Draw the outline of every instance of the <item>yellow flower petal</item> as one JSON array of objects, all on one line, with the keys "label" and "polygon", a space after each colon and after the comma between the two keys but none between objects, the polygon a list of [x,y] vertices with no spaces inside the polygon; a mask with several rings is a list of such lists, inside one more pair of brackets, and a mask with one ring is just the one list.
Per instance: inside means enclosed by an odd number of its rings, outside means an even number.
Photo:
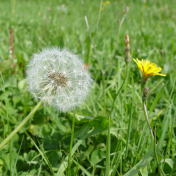
[{"label": "yellow flower petal", "polygon": [[133,59],[136,63],[138,67],[141,71],[142,72],[144,81],[145,81],[147,80],[149,76],[153,75],[166,76],[166,73],[159,73],[162,69],[163,68],[159,67],[154,63],[152,63],[148,60],[143,60],[142,58],[142,61],[138,60],[138,57],[137,59]]}]

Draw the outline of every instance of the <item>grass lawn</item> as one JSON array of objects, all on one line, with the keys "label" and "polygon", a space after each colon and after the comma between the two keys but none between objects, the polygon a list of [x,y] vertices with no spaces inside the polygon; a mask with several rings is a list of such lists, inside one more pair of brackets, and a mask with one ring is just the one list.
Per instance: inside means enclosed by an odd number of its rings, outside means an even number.
[{"label": "grass lawn", "polygon": [[[44,103],[29,120],[0,150],[0,176],[25,176],[29,175],[48,176],[52,175],[61,176],[123,176],[139,176],[176,175],[176,100],[175,95],[176,73],[175,69],[176,61],[176,5],[174,0],[133,0],[116,0],[106,1],[96,0],[92,1],[88,0],[49,0],[0,0],[0,7],[0,109],[0,144],[10,134],[33,109],[38,103],[27,89],[26,77],[27,73],[27,65],[34,53],[39,53],[44,48],[50,48],[54,47],[65,48],[69,51],[78,55],[87,65],[94,82],[86,101],[72,111],[64,113],[58,111]],[[161,73],[166,73],[166,76],[149,76],[145,86],[150,89],[148,97],[145,102],[146,112],[143,108],[141,85],[142,74],[133,59],[148,60],[162,68]],[[129,37],[131,59],[128,65],[125,61],[125,50],[126,46],[125,39],[127,33]],[[154,136],[153,141],[145,116],[148,111],[149,120]],[[71,135],[73,139],[73,145],[70,149]],[[72,126],[74,126],[74,135]]]}]

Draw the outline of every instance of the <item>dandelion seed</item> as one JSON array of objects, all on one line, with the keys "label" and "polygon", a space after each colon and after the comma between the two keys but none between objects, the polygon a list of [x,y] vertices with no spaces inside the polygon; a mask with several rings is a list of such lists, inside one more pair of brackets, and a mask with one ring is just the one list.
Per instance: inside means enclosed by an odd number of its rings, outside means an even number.
[{"label": "dandelion seed", "polygon": [[143,60],[141,61],[137,59],[133,59],[136,63],[138,67],[141,71],[143,76],[142,77],[142,82],[145,84],[149,76],[153,75],[166,76],[166,73],[159,73],[162,69],[162,68],[157,66],[156,64],[149,61],[150,60],[145,60],[141,59]]},{"label": "dandelion seed", "polygon": [[59,111],[65,112],[73,109],[78,106],[85,101],[88,94],[92,85],[93,81],[87,70],[85,70],[84,63],[80,60],[78,56],[73,54],[69,52],[65,49],[61,50],[58,48],[53,48],[51,49],[45,49],[41,52],[33,55],[33,57],[29,63],[27,67],[27,77],[28,89],[35,98],[43,101],[50,106],[55,107]]}]

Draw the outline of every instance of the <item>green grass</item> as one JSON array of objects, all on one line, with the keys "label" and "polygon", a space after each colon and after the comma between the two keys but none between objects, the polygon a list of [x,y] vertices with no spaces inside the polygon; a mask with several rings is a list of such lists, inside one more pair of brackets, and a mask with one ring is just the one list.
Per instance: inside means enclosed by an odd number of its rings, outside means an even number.
[{"label": "green grass", "polygon": [[[37,103],[26,90],[25,76],[26,66],[32,55],[42,49],[53,46],[64,47],[77,54],[89,65],[89,70],[94,80],[93,88],[86,102],[78,108],[75,117],[75,123],[73,144],[71,156],[71,175],[104,176],[108,165],[111,175],[140,175],[160,175],[159,166],[163,169],[166,175],[176,175],[176,110],[175,86],[176,80],[175,76],[176,54],[176,16],[174,0],[148,1],[114,0],[104,6],[102,1],[92,1],[84,0],[84,7],[90,28],[88,32],[85,20],[81,0],[70,1],[66,0],[52,1],[40,0],[13,0],[9,1],[1,0],[0,5],[0,63],[0,143],[4,140],[33,109]],[[73,112],[65,113],[59,113],[50,107],[42,106],[34,115],[0,152],[0,175],[16,175],[20,176],[31,175],[68,175],[68,168],[69,150]],[[140,84],[141,80],[141,74],[134,61],[129,62],[129,74],[125,84],[114,103],[114,110],[110,112],[115,97],[125,78],[125,34],[130,36],[130,50],[132,58],[147,59],[163,68],[162,72],[166,72],[166,77],[152,76],[147,80],[147,85],[150,89],[150,93],[146,103],[153,132],[156,125],[156,139],[158,146],[154,149],[154,144],[149,131],[142,108]],[[10,46],[9,41],[11,27],[13,31],[14,57],[9,52]],[[108,122],[109,113],[111,114],[110,127],[110,151],[107,150]],[[126,5],[130,11],[124,17]],[[94,45],[90,41],[89,31]],[[110,152],[110,156],[106,154],[106,150]],[[99,11],[101,5],[104,10]]]}]

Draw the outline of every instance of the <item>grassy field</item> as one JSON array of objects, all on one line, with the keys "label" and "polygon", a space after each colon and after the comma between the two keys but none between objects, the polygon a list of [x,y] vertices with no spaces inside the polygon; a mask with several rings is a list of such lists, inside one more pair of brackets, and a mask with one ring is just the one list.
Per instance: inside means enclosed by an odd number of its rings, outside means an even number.
[{"label": "grassy field", "polygon": [[[22,0],[0,0],[0,7],[0,90],[0,143],[4,140],[32,110],[36,106],[37,102],[26,89],[26,67],[32,55],[45,48],[49,48],[53,46],[64,48],[80,56],[89,67],[89,71],[94,81],[93,86],[86,102],[74,111],[65,113],[57,112],[54,108],[43,105],[24,126],[0,151],[0,176],[27,176],[32,175],[45,176],[53,175],[60,176],[64,175],[69,176],[110,176],[121,175],[130,176],[134,175],[139,176],[176,175],[176,100],[175,95],[176,73],[175,69],[176,61],[176,12],[175,0],[133,0],[120,0],[102,1],[98,0],[90,1],[72,0]],[[156,76],[150,76],[145,86],[151,88],[146,104],[152,129],[155,134],[155,142],[152,138],[144,114],[141,95],[141,73],[133,59],[134,58],[149,60],[162,68],[161,73],[166,73],[166,77]],[[129,34],[131,59],[128,68],[128,76],[126,75],[125,50],[125,34]],[[72,130],[72,122],[75,115],[74,134],[70,169],[68,169],[68,161],[70,141]],[[88,21],[88,26],[86,25],[85,14]],[[120,89],[123,82],[124,86]]]}]

